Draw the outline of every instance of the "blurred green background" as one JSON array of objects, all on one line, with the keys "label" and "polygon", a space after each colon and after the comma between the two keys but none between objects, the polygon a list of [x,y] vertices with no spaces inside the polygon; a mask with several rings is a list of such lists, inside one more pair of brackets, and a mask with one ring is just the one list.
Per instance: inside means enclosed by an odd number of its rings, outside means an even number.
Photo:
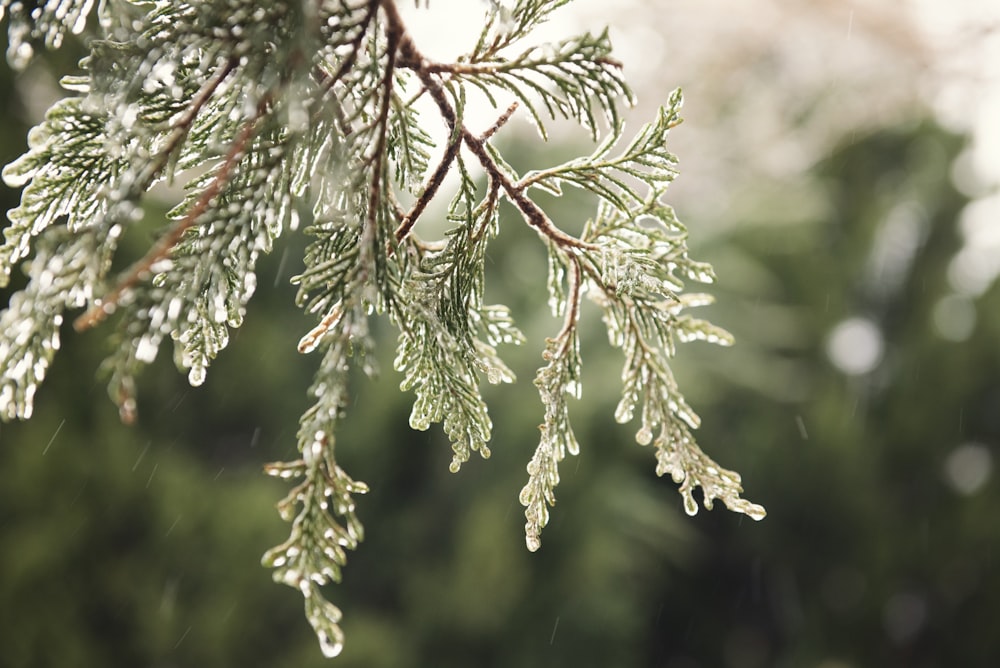
[{"label": "blurred green background", "polygon": [[[995,195],[995,185],[969,176],[968,157],[976,138],[936,108],[933,64],[946,56],[924,43],[907,42],[859,12],[851,17],[849,40],[882,68],[834,73],[824,69],[825,37],[776,28],[771,41],[733,40],[704,56],[675,35],[655,52],[663,63],[638,91],[644,103],[657,104],[659,77],[689,91],[688,121],[677,130],[682,172],[674,204],[691,229],[694,255],[717,267],[716,304],[704,313],[736,335],[737,347],[682,346],[674,366],[681,386],[703,419],[698,441],[719,462],[742,473],[747,497],[768,507],[769,517],[759,524],[719,509],[686,518],[672,482],[656,478],[652,451],[634,444],[634,426],[613,423],[620,362],[591,310],[584,325],[584,400],[573,406],[582,455],[565,461],[557,505],[538,554],[525,551],[520,491],[542,413],[531,381],[544,337],[557,329],[539,295],[546,260],[531,232],[511,218],[491,253],[488,298],[510,304],[532,344],[505,352],[520,379],[516,388],[485,388],[496,427],[491,460],[472,459],[457,476],[447,472],[451,451],[439,428],[417,434],[407,428],[408,401],[391,366],[395,335],[382,323],[381,378],[360,379],[337,448],[343,468],[373,489],[358,502],[367,535],[331,596],[345,612],[346,650],[333,663],[322,658],[295,591],[272,583],[259,555],[288,535],[273,506],[287,487],[260,474],[262,463],[291,456],[314,360],[294,350],[311,323],[294,309],[288,278],[301,267],[302,234],[292,234],[262,265],[247,319],[200,388],[190,389],[165,350],[141,379],[139,423],[125,428],[94,374],[108,346],[102,330],[67,333],[29,423],[0,425],[0,666],[214,666],[465,667],[600,666],[684,668],[1000,666],[1000,641],[994,629],[1000,610],[1000,487],[992,472],[1000,441],[1000,289],[970,262],[969,203]],[[62,53],[18,75],[0,65],[0,163],[24,152],[26,132],[53,93],[53,73],[71,71],[73,56]],[[569,135],[543,147],[528,134],[510,133],[503,148],[517,165],[543,166],[586,150]],[[555,220],[570,230],[589,214],[585,204],[549,201]],[[780,19],[825,25],[820,4]],[[629,22],[642,3],[624,3],[619,30],[628,38]],[[0,206],[15,207],[19,193],[0,186]],[[676,25],[710,28],[682,12]],[[132,237],[137,254],[154,237]]]}]

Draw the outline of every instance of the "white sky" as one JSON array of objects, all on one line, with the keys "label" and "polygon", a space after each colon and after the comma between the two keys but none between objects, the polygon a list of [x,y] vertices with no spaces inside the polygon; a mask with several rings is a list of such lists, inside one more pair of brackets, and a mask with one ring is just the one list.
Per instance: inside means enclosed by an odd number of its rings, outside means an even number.
[{"label": "white sky", "polygon": [[979,296],[1000,276],[1000,3],[982,0],[953,0],[947,3],[921,0],[918,4],[923,27],[950,55],[946,65],[951,76],[942,81],[935,107],[942,121],[958,129],[972,133],[972,142],[968,154],[957,166],[956,184],[975,200],[964,209],[959,223],[966,244],[952,262],[948,277],[956,293],[969,297]]},{"label": "white sky", "polygon": [[[956,293],[976,297],[1000,275],[1000,0],[709,0],[576,0],[558,11],[538,32],[537,41],[555,40],[610,26],[613,45],[640,100],[639,120],[646,120],[672,87],[683,86],[687,95],[686,122],[677,132],[674,147],[681,157],[682,175],[674,195],[687,207],[716,206],[699,214],[702,219],[725,219],[732,192],[739,192],[741,180],[756,170],[778,180],[801,172],[846,132],[903,120],[920,104],[933,108],[942,124],[972,135],[969,151],[955,166],[955,184],[976,200],[964,213],[960,222],[966,245],[956,258],[950,275]],[[430,57],[448,61],[473,44],[488,0],[430,0],[428,8],[414,9],[414,3],[399,2],[420,48]],[[481,116],[469,115],[470,124],[490,125],[498,112],[483,108]],[[800,121],[802,100],[819,100],[809,121]],[[727,104],[737,109],[719,112]]]}]

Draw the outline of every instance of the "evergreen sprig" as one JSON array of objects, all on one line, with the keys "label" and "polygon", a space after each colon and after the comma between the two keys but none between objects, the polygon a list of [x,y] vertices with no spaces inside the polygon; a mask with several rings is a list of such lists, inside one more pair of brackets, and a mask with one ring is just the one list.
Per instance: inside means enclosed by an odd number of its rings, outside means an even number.
[{"label": "evergreen sprig", "polygon": [[[256,286],[256,264],[302,216],[311,239],[298,277],[297,304],[318,321],[299,341],[298,351],[321,357],[297,438],[299,459],[267,465],[267,473],[297,482],[277,509],[292,526],[289,538],[263,556],[276,581],[298,588],[324,653],[333,657],[343,646],[339,609],[326,599],[326,585],[339,580],[347,554],[364,536],[352,499],[368,489],[338,467],[335,433],[346,409],[352,367],[374,374],[371,318],[383,315],[399,330],[395,363],[403,390],[415,393],[410,425],[420,430],[440,421],[453,449],[452,471],[476,452],[487,458],[493,425],[479,387],[516,380],[497,349],[525,342],[506,305],[484,303],[487,253],[501,225],[500,205],[507,201],[547,247],[549,305],[563,327],[547,342],[535,381],[544,409],[541,437],[519,497],[526,508],[526,545],[536,551],[554,499],[560,461],[579,451],[566,400],[581,393],[580,315],[585,294],[601,309],[611,342],[625,353],[622,398],[615,416],[623,423],[639,413],[638,442],[656,445],[657,473],[675,478],[689,513],[697,508],[691,491],[701,486],[706,508],[716,499],[759,520],[764,509],[741,498],[740,477],[707,458],[691,436],[699,421],[678,388],[668,363],[679,340],[730,344],[729,333],[686,313],[708,297],[685,292],[685,281],[711,282],[711,268],[688,257],[685,229],[662,199],[677,170],[666,136],[680,121],[680,92],[631,140],[624,139],[619,105],[634,102],[605,32],[510,52],[567,0],[492,0],[485,9],[484,28],[471,52],[451,63],[428,60],[409,33],[394,0],[191,1],[49,0],[29,12],[21,2],[0,0],[0,17],[8,15],[9,61],[23,67],[38,43],[57,48],[66,35],[91,32],[81,74],[62,80],[70,96],[54,105],[29,137],[29,152],[3,170],[8,185],[25,187],[0,246],[0,283],[7,285],[13,267],[22,262],[28,280],[0,316],[0,418],[26,418],[58,344],[63,318],[75,309],[77,330],[113,320],[115,345],[104,366],[123,421],[136,420],[135,376],[170,338],[176,364],[196,386],[243,318]],[[494,145],[493,138],[517,112],[529,115],[544,138],[546,121],[569,118],[589,130],[599,145],[590,156],[519,175]],[[123,232],[146,216],[145,198],[152,187],[180,182],[187,194],[164,219],[157,241],[121,273],[111,273]],[[565,184],[597,195],[601,203],[579,237],[560,229],[533,197],[535,188],[561,196]],[[464,118],[469,93],[483,93],[495,106],[502,93],[515,99],[489,127],[473,130]],[[451,173],[457,176],[442,240],[417,235]],[[429,107],[447,130],[437,147],[424,114]]]},{"label": "evergreen sprig", "polygon": [[547,2],[540,2],[536,0],[515,0],[511,2],[503,2],[499,0],[489,0],[490,6],[484,21],[479,40],[467,59],[474,62],[494,57],[504,49],[528,36],[531,31],[547,20],[550,14],[571,0],[551,0]]},{"label": "evergreen sprig", "polygon": [[580,295],[581,269],[578,263],[572,261],[569,265],[571,273],[569,292],[572,296],[568,302],[563,298],[561,268],[555,271],[556,277],[549,283],[556,295],[553,301],[555,311],[564,315],[564,325],[556,337],[547,340],[543,358],[548,363],[538,370],[534,383],[538,389],[544,408],[544,423],[540,425],[541,437],[538,447],[528,465],[529,481],[521,490],[519,500],[526,508],[525,536],[528,549],[536,552],[541,546],[540,533],[549,520],[548,507],[555,504],[555,488],[559,482],[558,466],[567,454],[579,455],[579,445],[571,424],[566,396],[581,397],[580,375],[581,371],[580,343],[577,328]]},{"label": "evergreen sprig", "polygon": [[550,119],[562,118],[575,120],[591,131],[594,140],[598,138],[600,128],[594,107],[612,127],[617,128],[621,123],[618,107],[619,101],[631,102],[632,94],[621,74],[621,65],[610,57],[611,47],[607,31],[597,36],[584,34],[560,43],[534,47],[516,56],[506,58],[495,56],[493,60],[478,60],[467,65],[432,65],[430,69],[450,72],[455,80],[477,88],[494,104],[497,91],[507,91],[526,107],[543,139],[548,137],[539,107],[543,107]]},{"label": "evergreen sprig", "polygon": [[395,368],[403,374],[401,389],[416,391],[409,425],[416,430],[427,430],[431,423],[441,422],[452,444],[454,455],[450,468],[456,473],[474,450],[488,458],[492,424],[479,390],[481,374],[492,384],[515,382],[514,374],[495,352],[500,343],[521,343],[524,339],[504,305],[483,305],[485,257],[487,242],[495,235],[499,221],[497,206],[500,193],[494,185],[482,203],[476,202],[475,184],[460,157],[457,162],[461,183],[449,209],[448,220],[457,225],[447,232],[448,241],[442,250],[424,252],[405,289],[412,296],[407,302],[399,302],[393,315],[400,332]]}]

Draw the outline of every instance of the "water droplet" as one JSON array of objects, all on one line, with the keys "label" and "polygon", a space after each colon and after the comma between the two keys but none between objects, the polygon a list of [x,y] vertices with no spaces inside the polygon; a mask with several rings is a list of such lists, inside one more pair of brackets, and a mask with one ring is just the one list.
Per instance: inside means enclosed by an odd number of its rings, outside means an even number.
[{"label": "water droplet", "polygon": [[151,336],[147,335],[142,337],[137,344],[135,351],[135,358],[148,364],[154,361],[158,351],[158,341]]},{"label": "water droplet", "polygon": [[33,413],[33,398],[36,391],[37,387],[33,382],[24,388],[24,397],[18,412],[18,417],[24,420],[30,419]]},{"label": "water droplet", "polygon": [[563,388],[567,394],[575,399],[580,399],[583,395],[583,385],[574,380],[570,380]]},{"label": "water droplet", "polygon": [[313,441],[310,445],[303,449],[303,457],[307,464],[313,464],[322,456],[323,448],[323,444],[325,441],[325,433],[318,430]]},{"label": "water droplet", "polygon": [[682,493],[685,512],[690,516],[695,516],[698,511],[698,506],[693,496],[689,490],[684,490]]},{"label": "water droplet", "polygon": [[322,632],[319,636],[321,650],[326,658],[333,658],[339,655],[343,649],[343,643],[338,641],[332,641]]},{"label": "water droplet", "polygon": [[120,120],[122,127],[129,131],[134,126],[139,114],[139,108],[135,105],[127,105],[122,111],[122,116]]},{"label": "water droplet", "polygon": [[9,52],[11,62],[13,67],[18,70],[24,69],[33,57],[33,49],[31,45],[25,42],[21,42],[16,48]]},{"label": "water droplet", "polygon": [[617,422],[623,424],[629,422],[633,416],[632,406],[623,400],[616,408],[614,416]]},{"label": "water droplet", "polygon": [[189,384],[193,387],[197,387],[203,384],[206,378],[206,370],[204,366],[198,365],[196,366],[192,366],[189,372],[188,377]]},{"label": "water droplet", "polygon": [[690,428],[697,429],[700,425],[700,418],[681,398],[680,400],[667,402],[671,411],[683,420]]},{"label": "water droplet", "polygon": [[524,506],[529,506],[534,499],[534,493],[530,483],[523,487],[519,494],[519,502]]}]

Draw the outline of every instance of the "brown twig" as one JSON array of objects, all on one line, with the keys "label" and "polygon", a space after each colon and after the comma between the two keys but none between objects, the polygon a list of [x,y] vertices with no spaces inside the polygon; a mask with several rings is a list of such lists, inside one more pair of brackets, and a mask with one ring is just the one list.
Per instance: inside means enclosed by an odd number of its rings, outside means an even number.
[{"label": "brown twig", "polygon": [[448,144],[440,162],[423,188],[420,196],[411,208],[402,219],[395,232],[395,238],[398,243],[408,235],[420,216],[434,197],[441,185],[459,151],[462,142],[460,138],[456,138]]},{"label": "brown twig", "polygon": [[480,142],[486,142],[509,121],[517,109],[519,105],[518,101],[515,100],[501,116],[495,121],[493,125],[481,134],[478,138]]},{"label": "brown twig", "polygon": [[571,265],[570,284],[570,297],[568,301],[568,308],[564,320],[563,326],[557,336],[557,340],[563,340],[561,352],[565,352],[566,348],[569,344],[570,340],[569,334],[576,326],[579,319],[579,311],[582,289],[582,272],[579,258],[571,255],[569,259]]},{"label": "brown twig", "polygon": [[484,169],[499,182],[506,194],[517,207],[528,224],[534,227],[540,232],[560,246],[585,250],[598,250],[598,247],[566,233],[555,226],[544,211],[498,168],[486,148],[486,143],[482,142],[463,126],[462,133],[464,143],[479,160]]},{"label": "brown twig", "polygon": [[382,201],[382,194],[385,187],[383,169],[388,127],[388,119],[391,102],[398,46],[404,30],[403,24],[399,19],[398,12],[392,0],[379,0],[379,3],[387,15],[397,17],[388,19],[387,40],[387,60],[384,74],[381,82],[382,98],[375,125],[378,129],[374,151],[370,159],[372,174],[369,186],[367,219],[362,242],[365,247],[373,247],[376,237],[378,211]]}]

